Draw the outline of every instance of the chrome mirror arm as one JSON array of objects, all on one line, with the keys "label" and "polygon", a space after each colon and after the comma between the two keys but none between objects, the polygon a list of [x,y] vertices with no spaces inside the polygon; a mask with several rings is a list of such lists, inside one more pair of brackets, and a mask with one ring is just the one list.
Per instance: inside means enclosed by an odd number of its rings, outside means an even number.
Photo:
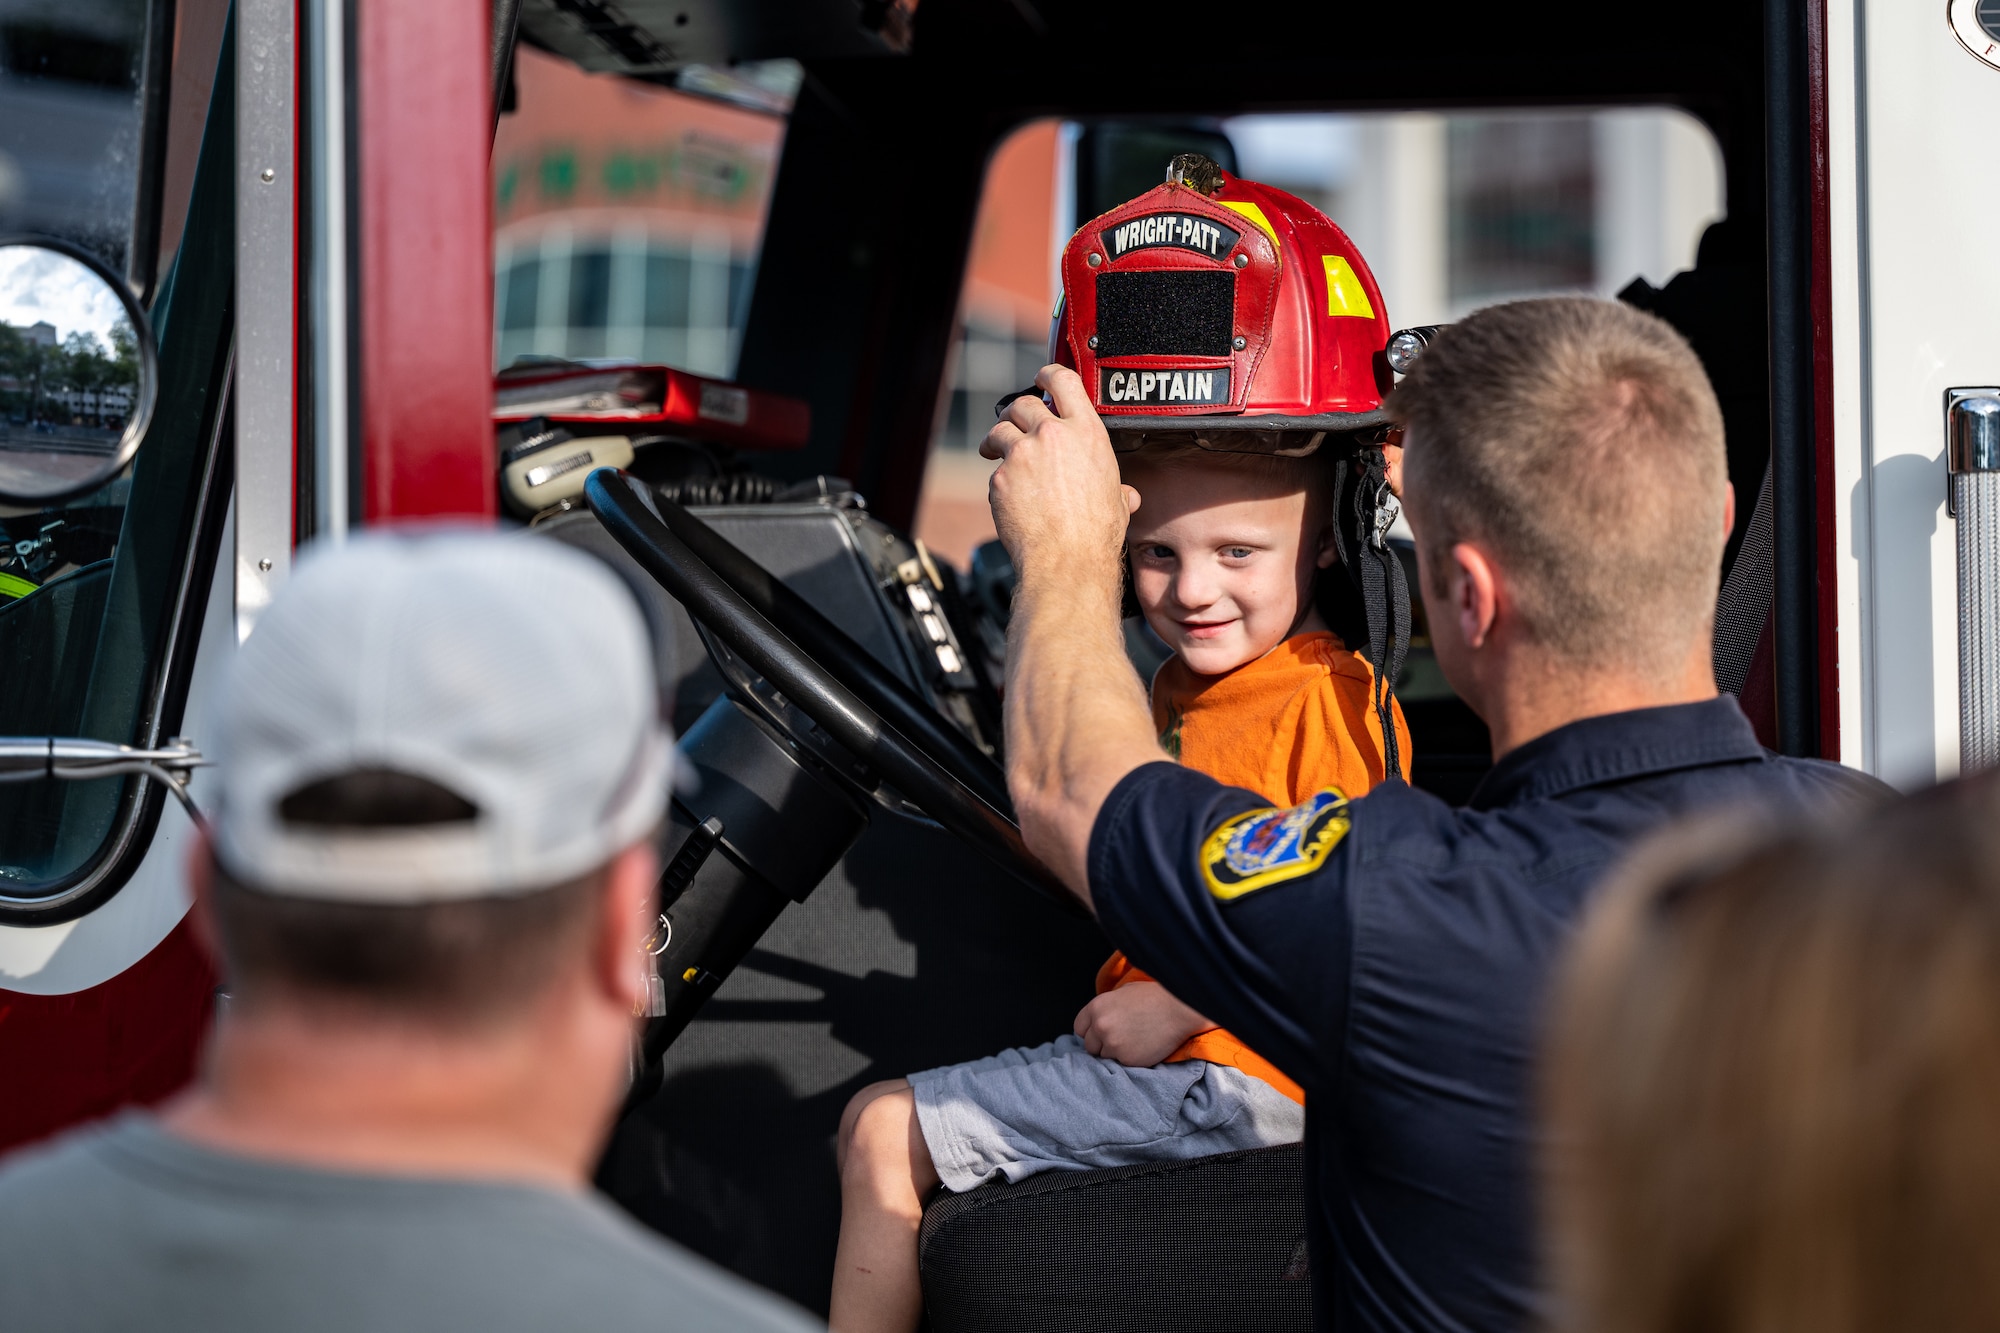
[{"label": "chrome mirror arm", "polygon": [[44,779],[81,780],[133,774],[144,775],[164,784],[181,803],[198,826],[205,822],[185,787],[193,770],[209,763],[191,743],[177,737],[161,747],[143,749],[111,742],[81,738],[0,736],[0,783]]}]

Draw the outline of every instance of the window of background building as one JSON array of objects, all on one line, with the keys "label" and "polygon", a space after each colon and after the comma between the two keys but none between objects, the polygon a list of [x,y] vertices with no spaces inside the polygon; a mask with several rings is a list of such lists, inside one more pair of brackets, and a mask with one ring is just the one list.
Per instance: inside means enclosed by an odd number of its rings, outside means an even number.
[{"label": "window of background building", "polygon": [[785,128],[782,116],[589,73],[523,46],[516,55],[517,110],[502,117],[493,157],[495,244],[495,362],[502,368],[524,355],[652,362],[725,378],[734,374],[770,192]]},{"label": "window of background building", "polygon": [[[1354,239],[1378,280],[1390,318],[1398,327],[1447,322],[1496,301],[1566,290],[1612,296],[1638,276],[1658,285],[1692,264],[1701,232],[1724,213],[1720,148],[1701,124],[1680,111],[1649,108],[1608,111],[1254,115],[1221,122],[1242,174],[1296,194],[1326,211]],[[961,301],[960,322],[917,516],[917,533],[931,548],[962,566],[973,547],[993,536],[985,488],[992,467],[976,454],[998,397],[1029,384],[1044,360],[1060,250],[1077,224],[1078,125],[1039,121],[1015,132],[992,158]]]},{"label": "window of background building", "polygon": [[1592,125],[1586,116],[1553,117],[1460,117],[1446,123],[1447,291],[1455,301],[1480,300],[1507,293],[1592,288],[1595,280],[1595,188]]}]

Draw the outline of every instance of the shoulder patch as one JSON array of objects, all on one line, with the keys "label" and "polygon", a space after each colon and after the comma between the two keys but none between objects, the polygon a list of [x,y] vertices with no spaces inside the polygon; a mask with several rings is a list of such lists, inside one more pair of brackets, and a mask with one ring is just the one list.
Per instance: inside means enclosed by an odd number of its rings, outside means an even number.
[{"label": "shoulder patch", "polygon": [[1317,792],[1300,805],[1287,809],[1266,808],[1244,812],[1226,821],[1205,839],[1201,852],[1202,872],[1212,896],[1227,901],[1267,886],[1315,872],[1351,828],[1347,799],[1338,789],[1329,787]]}]

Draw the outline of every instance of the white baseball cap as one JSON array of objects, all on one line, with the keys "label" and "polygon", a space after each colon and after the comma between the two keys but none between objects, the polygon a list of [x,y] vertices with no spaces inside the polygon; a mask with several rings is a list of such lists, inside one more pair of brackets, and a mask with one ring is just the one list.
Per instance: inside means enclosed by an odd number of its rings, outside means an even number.
[{"label": "white baseball cap", "polygon": [[[265,891],[315,899],[404,904],[507,895],[549,887],[589,872],[645,836],[665,812],[673,760],[672,738],[661,716],[649,637],[632,593],[599,561],[552,541],[461,528],[361,535],[340,546],[309,552],[243,644],[227,673],[214,749],[219,777],[214,832],[217,855],[230,876]],[[473,819],[384,829],[342,829],[286,822],[279,803],[308,785],[352,771],[384,769],[430,780],[474,805]]]}]

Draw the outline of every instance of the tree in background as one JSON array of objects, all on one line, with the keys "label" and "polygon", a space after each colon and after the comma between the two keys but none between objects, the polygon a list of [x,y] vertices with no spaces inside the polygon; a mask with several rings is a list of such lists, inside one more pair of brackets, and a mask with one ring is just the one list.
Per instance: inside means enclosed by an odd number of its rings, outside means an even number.
[{"label": "tree in background", "polygon": [[32,341],[24,332],[0,320],[0,417],[8,421],[26,422],[35,420],[44,382],[47,363],[58,351]]},{"label": "tree in background", "polygon": [[50,346],[33,341],[20,329],[0,321],[0,424],[42,422],[112,428],[122,426],[139,383],[138,343],[129,324],[121,320],[109,330],[109,346],[92,332],[74,331],[58,345]]}]

